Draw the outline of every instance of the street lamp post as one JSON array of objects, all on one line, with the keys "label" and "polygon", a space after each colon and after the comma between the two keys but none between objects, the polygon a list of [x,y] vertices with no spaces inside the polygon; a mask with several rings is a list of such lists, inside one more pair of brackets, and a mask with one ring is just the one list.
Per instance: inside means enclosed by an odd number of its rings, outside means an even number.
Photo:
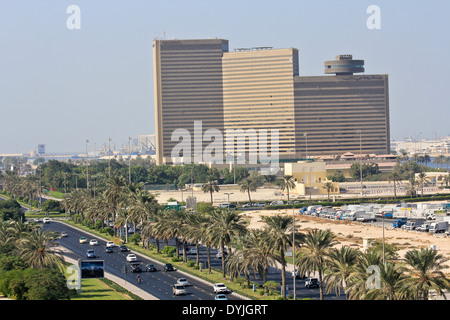
[{"label": "street lamp post", "polygon": [[234,193],[223,193],[228,196],[228,210],[230,210],[230,195]]},{"label": "street lamp post", "polygon": [[193,168],[191,168],[191,187],[192,199],[193,201],[194,196],[194,192],[193,177]]},{"label": "street lamp post", "polygon": [[384,221],[384,212],[382,212],[382,221],[383,237],[382,235],[383,239],[382,243],[383,249],[382,247],[383,251],[383,266],[385,263],[385,238]]},{"label": "street lamp post", "polygon": [[131,139],[133,138],[129,137],[129,184],[131,184]]},{"label": "street lamp post", "polygon": [[362,130],[358,130],[355,132],[359,133],[360,137],[360,155],[359,159],[360,175],[360,189],[361,197],[363,196],[363,192],[362,175]]},{"label": "street lamp post", "polygon": [[305,141],[305,146],[306,160],[308,157],[308,153],[307,138],[307,133],[304,133]]},{"label": "street lamp post", "polygon": [[110,180],[111,176],[111,138],[109,138],[109,142],[108,157],[108,177]]},{"label": "street lamp post", "polygon": [[63,173],[64,177],[64,194],[66,195],[67,190],[66,185],[66,172]]},{"label": "street lamp post", "polygon": [[292,210],[293,218],[293,241],[292,248],[293,264],[294,268],[293,275],[293,299],[296,300],[296,277],[295,258],[295,212],[294,205],[293,208],[293,212]]},{"label": "street lamp post", "polygon": [[86,140],[86,158],[87,162],[86,169],[86,181],[87,189],[89,189],[89,173],[88,166],[89,168],[88,152],[88,146],[89,140]]}]

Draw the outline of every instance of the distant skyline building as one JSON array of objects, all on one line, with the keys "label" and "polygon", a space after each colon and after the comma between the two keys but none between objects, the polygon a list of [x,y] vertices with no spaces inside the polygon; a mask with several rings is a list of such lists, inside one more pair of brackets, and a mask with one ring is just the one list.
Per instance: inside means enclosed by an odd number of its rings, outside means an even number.
[{"label": "distant skyline building", "polygon": [[364,60],[353,60],[351,55],[336,56],[336,61],[325,61],[325,73],[334,75],[299,77],[294,77],[295,97],[296,151],[303,155],[313,156],[326,155],[341,155],[348,152],[360,155],[360,149],[363,154],[390,154],[389,90],[388,85],[388,75],[353,75],[354,72],[364,72]]},{"label": "distant skyline building", "polygon": [[197,40],[154,40],[153,45],[154,77],[155,95],[154,93],[155,104],[156,164],[171,163],[171,153],[174,146],[179,143],[171,140],[172,132],[177,129],[187,129],[194,138],[194,121],[202,121],[203,132],[209,129],[223,130],[224,123],[223,112],[222,65],[223,53],[228,51],[228,41],[220,39],[201,39]]},{"label": "distant skyline building", "polygon": [[[385,154],[390,152],[388,75],[353,75],[364,71],[364,60],[353,60],[352,55],[338,55],[335,60],[324,61],[324,76],[300,77],[298,49],[274,49],[270,47],[241,48],[229,53],[228,40],[218,39],[194,40],[154,40],[154,50],[156,145],[157,164],[172,163],[171,152],[178,141],[171,141],[172,132],[177,129],[187,129],[193,136],[193,121],[202,121],[203,131],[212,128],[222,131],[239,129],[248,130],[279,130],[279,159],[285,161],[293,161],[311,156],[330,155],[340,155],[346,152],[369,154]],[[203,141],[203,147],[209,143]]]},{"label": "distant skyline building", "polygon": [[[263,47],[262,48],[240,49],[234,52],[224,53],[222,62],[223,74],[224,128],[232,130],[241,129],[245,131],[267,129],[268,143],[271,142],[270,136],[271,130],[278,130],[279,136],[279,158],[293,158],[295,153],[294,83],[293,78],[299,74],[298,50],[293,48],[287,49],[275,49]],[[251,149],[247,143],[245,150],[246,154],[250,154]]]}]

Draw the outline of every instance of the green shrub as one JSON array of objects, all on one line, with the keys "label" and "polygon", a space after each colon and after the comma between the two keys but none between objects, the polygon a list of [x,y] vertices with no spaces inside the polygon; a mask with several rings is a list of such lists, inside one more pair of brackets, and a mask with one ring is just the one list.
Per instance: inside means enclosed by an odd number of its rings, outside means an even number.
[{"label": "green shrub", "polygon": [[169,246],[165,246],[162,251],[162,253],[166,254],[168,257],[172,257],[176,251],[177,250],[173,247]]},{"label": "green shrub", "polygon": [[99,220],[100,221],[95,222],[94,227],[95,230],[101,230],[101,229],[103,226],[103,222]]},{"label": "green shrub", "polygon": [[269,293],[269,295],[274,293],[277,288],[280,287],[280,283],[278,283],[274,281],[267,281],[263,286],[268,289]]},{"label": "green shrub", "polygon": [[114,232],[111,228],[107,227],[104,228],[100,231],[103,233],[109,234],[111,237],[114,233]]},{"label": "green shrub", "polygon": [[62,213],[64,210],[61,209],[60,205],[60,201],[49,199],[42,204],[41,210],[45,212],[55,212]]}]

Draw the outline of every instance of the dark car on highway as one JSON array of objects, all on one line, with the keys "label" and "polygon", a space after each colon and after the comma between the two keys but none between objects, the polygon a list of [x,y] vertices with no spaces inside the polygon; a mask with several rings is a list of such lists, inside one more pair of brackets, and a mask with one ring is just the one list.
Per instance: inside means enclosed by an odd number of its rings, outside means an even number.
[{"label": "dark car on highway", "polygon": [[130,250],[124,245],[121,245],[120,244],[119,249],[121,252],[126,252]]},{"label": "dark car on highway", "polygon": [[140,264],[138,263],[131,263],[130,266],[130,272],[133,273],[138,273],[142,272],[142,269]]},{"label": "dark car on highway", "polygon": [[104,253],[113,253],[113,248],[111,247],[105,247],[104,251],[106,252]]},{"label": "dark car on highway", "polygon": [[175,271],[175,270],[172,264],[165,264],[164,267],[164,271]]},{"label": "dark car on highway", "polygon": [[147,272],[153,272],[157,271],[156,266],[153,264],[147,264],[146,267]]}]

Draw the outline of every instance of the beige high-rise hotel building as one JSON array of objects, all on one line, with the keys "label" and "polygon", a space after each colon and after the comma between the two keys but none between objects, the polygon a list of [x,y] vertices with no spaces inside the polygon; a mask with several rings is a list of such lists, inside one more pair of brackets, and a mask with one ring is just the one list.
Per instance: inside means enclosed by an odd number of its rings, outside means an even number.
[{"label": "beige high-rise hotel building", "polygon": [[388,75],[353,74],[364,72],[364,60],[353,60],[352,55],[342,55],[324,63],[326,76],[300,77],[298,50],[294,48],[276,49],[268,47],[242,48],[229,52],[227,39],[205,39],[200,40],[154,40],[154,73],[157,164],[172,163],[171,152],[177,141],[171,141],[171,133],[178,128],[186,129],[193,134],[193,121],[202,121],[202,131],[213,128],[224,132],[228,129],[279,130],[279,157],[281,161],[294,161],[311,156],[328,155],[341,155],[346,152],[358,154],[383,154],[390,153]]}]

